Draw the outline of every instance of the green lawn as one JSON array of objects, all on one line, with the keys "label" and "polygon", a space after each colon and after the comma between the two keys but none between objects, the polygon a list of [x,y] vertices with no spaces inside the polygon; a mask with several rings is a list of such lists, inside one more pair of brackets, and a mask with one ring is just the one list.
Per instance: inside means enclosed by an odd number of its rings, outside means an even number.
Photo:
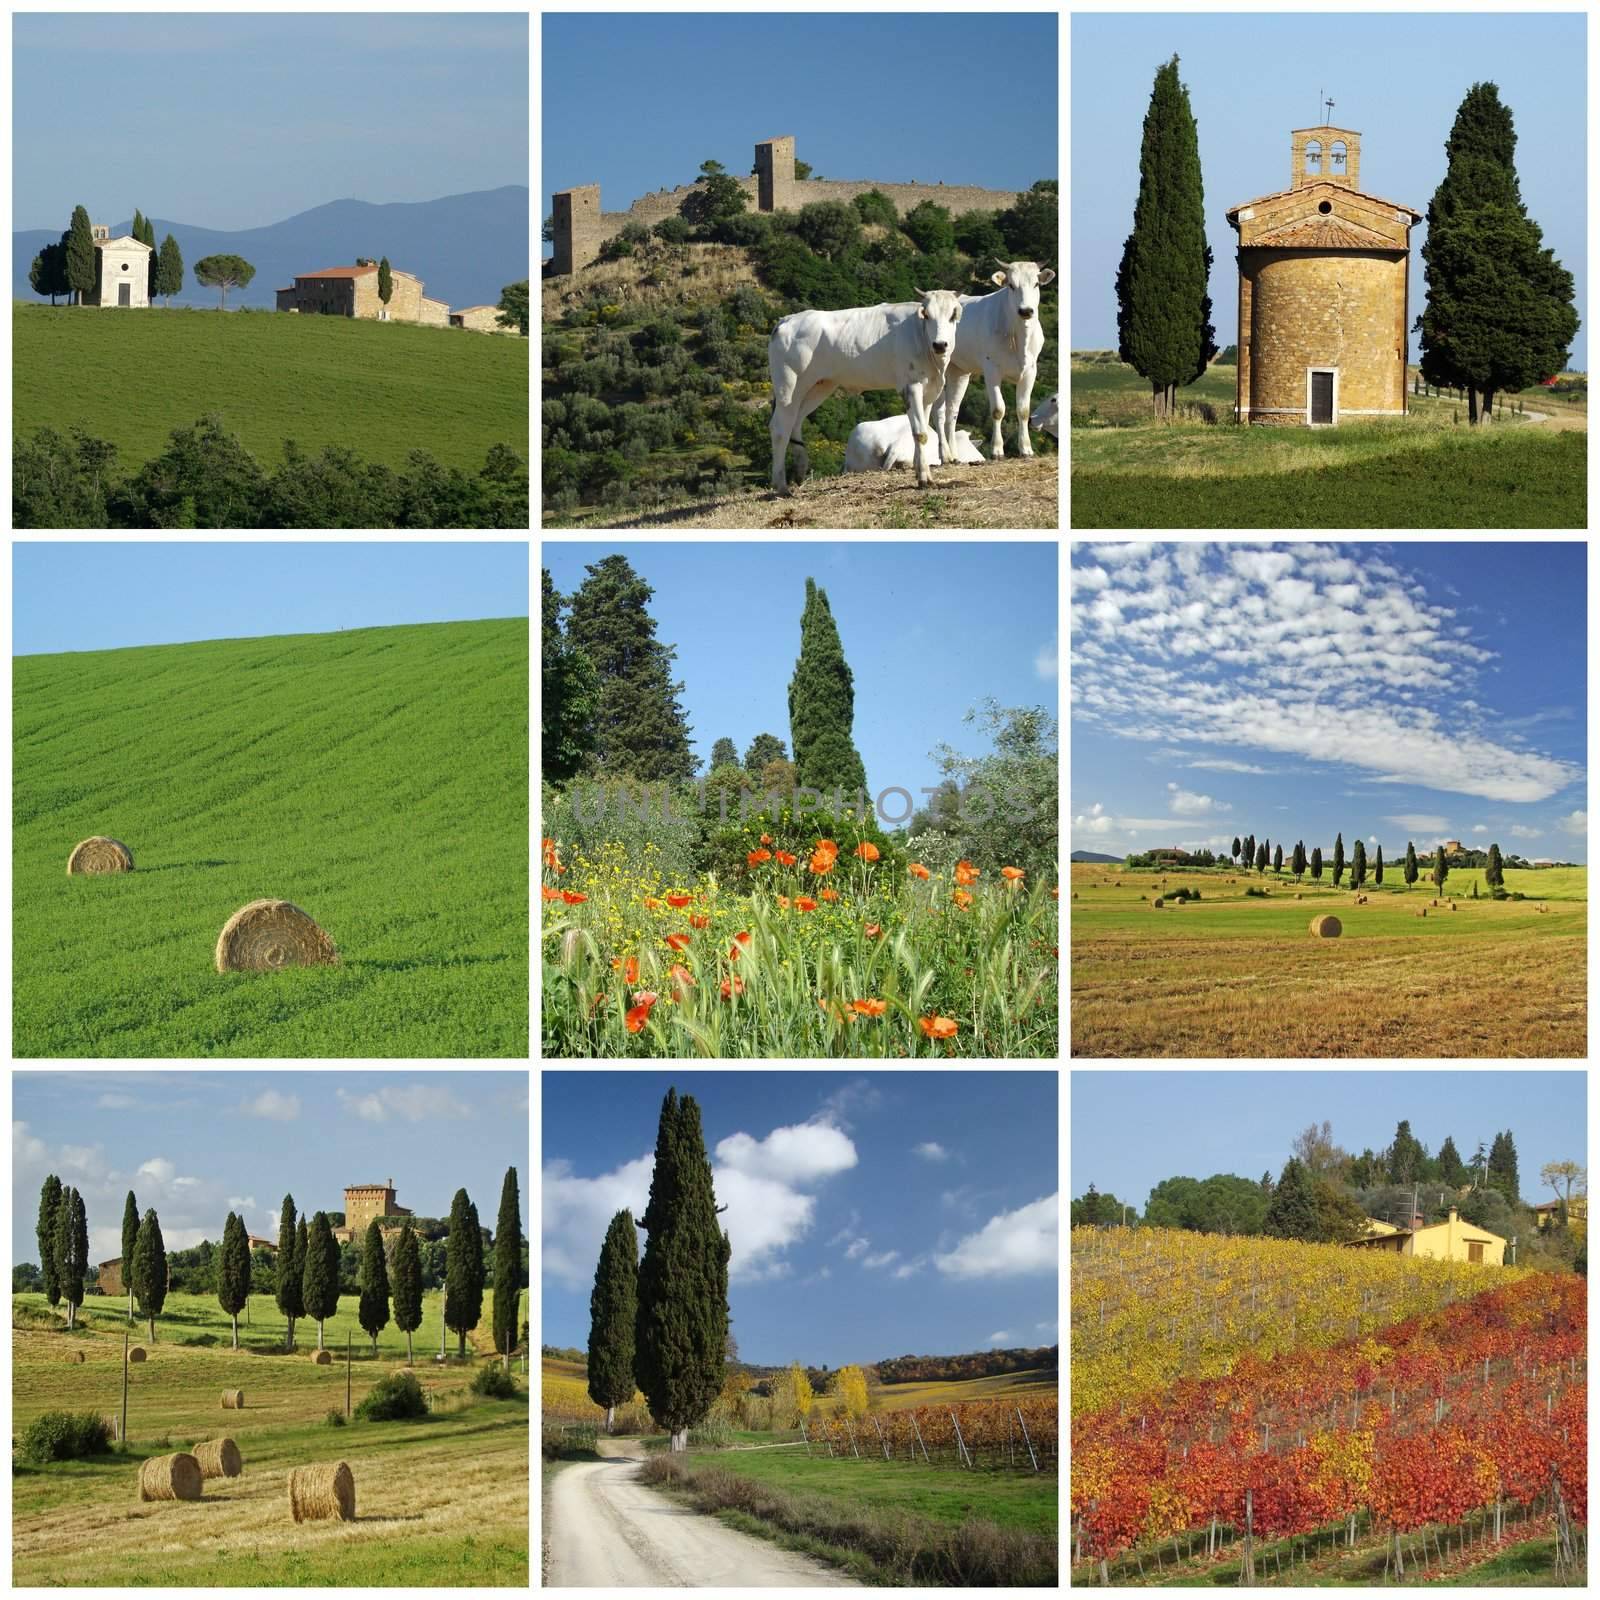
[{"label": "green lawn", "polygon": [[280,464],[286,438],[315,453],[327,444],[347,447],[366,460],[402,469],[411,450],[425,450],[444,465],[477,472],[492,444],[504,443],[525,460],[529,457],[528,340],[403,324],[261,312],[224,314],[163,308],[107,317],[101,309],[13,304],[13,427],[25,436],[44,426],[68,435],[75,426],[118,446],[117,466],[129,472],[164,450],[173,431],[214,410],[268,470]]},{"label": "green lawn", "polygon": [[[513,619],[17,658],[14,664],[13,1049],[16,1056],[525,1057],[528,1045],[528,622]],[[212,960],[220,927],[243,904],[270,896],[298,904],[325,929],[341,953],[338,966],[219,975]],[[133,873],[69,877],[64,869],[72,846],[94,833],[121,839],[134,853]]]}]

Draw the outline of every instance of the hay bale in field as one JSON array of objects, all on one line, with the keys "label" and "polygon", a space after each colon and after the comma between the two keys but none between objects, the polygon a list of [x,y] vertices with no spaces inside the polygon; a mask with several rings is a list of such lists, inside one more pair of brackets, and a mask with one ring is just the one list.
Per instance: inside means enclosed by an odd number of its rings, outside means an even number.
[{"label": "hay bale in field", "polygon": [[1165,900],[1158,896],[1152,903],[1152,909],[1162,909],[1165,905]]},{"label": "hay bale in field", "polygon": [[217,1439],[196,1444],[191,1451],[201,1470],[202,1478],[207,1480],[220,1477],[238,1477],[242,1470],[242,1458],[235,1441],[230,1438]]},{"label": "hay bale in field", "polygon": [[128,1359],[130,1363],[140,1363],[145,1362],[147,1358],[146,1351],[141,1347],[130,1347],[128,1354]]},{"label": "hay bale in field", "polygon": [[222,1392],[222,1409],[243,1409],[244,1403],[243,1390],[228,1390]]},{"label": "hay bale in field", "polygon": [[1422,918],[1426,918],[1428,908],[1422,907],[1415,913]]},{"label": "hay bale in field", "polygon": [[1312,919],[1309,926],[1312,936],[1322,938],[1338,938],[1342,932],[1342,926],[1338,918],[1330,914],[1321,914]]},{"label": "hay bale in field", "polygon": [[133,870],[134,863],[130,849],[118,840],[103,836],[93,836],[82,841],[71,851],[67,865],[67,875],[127,872]]},{"label": "hay bale in field", "polygon": [[140,1467],[138,1482],[138,1497],[141,1502],[173,1500],[193,1501],[201,1498],[202,1476],[200,1465],[192,1454],[179,1452],[146,1460]]},{"label": "hay bale in field", "polygon": [[1304,894],[1297,892],[1295,897],[1297,901],[1302,900]]},{"label": "hay bale in field", "polygon": [[289,1499],[293,1521],[336,1519],[344,1521],[354,1520],[355,1512],[355,1487],[351,1469],[343,1461],[335,1463],[325,1463],[291,1469],[289,1480]]},{"label": "hay bale in field", "polygon": [[314,1364],[321,1365],[329,1365],[332,1361],[332,1356],[330,1352],[326,1350],[320,1350],[313,1353],[311,1358]]},{"label": "hay bale in field", "polygon": [[266,971],[285,967],[338,963],[338,954],[332,941],[307,913],[286,900],[264,899],[245,905],[226,922],[217,941],[214,964],[219,972],[234,970]]},{"label": "hay bale in field", "polygon": [[85,1354],[80,1350],[76,1350],[68,1353],[65,1359],[68,1364],[82,1364],[85,1360]]}]

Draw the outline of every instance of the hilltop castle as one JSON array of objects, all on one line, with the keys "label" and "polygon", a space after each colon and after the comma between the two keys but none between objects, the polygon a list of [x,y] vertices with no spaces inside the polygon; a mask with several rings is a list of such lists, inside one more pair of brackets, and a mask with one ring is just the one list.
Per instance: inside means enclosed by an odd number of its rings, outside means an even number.
[{"label": "hilltop castle", "polygon": [[332,1230],[335,1238],[347,1242],[360,1243],[371,1220],[393,1217],[408,1217],[415,1213],[397,1203],[392,1178],[387,1178],[384,1185],[368,1184],[345,1187],[345,1225]]},{"label": "hilltop castle", "polygon": [[[1019,192],[932,184],[853,180],[797,179],[795,172],[795,137],[781,136],[755,144],[755,174],[736,180],[759,212],[788,211],[816,201],[846,201],[875,190],[887,196],[902,213],[927,201],[944,207],[954,216],[972,211],[1008,209],[1018,203]],[[570,275],[596,260],[602,243],[632,222],[647,226],[681,213],[684,200],[696,190],[694,185],[659,191],[635,201],[626,212],[602,213],[598,183],[558,192],[553,195],[554,256],[545,268],[553,275]]]}]

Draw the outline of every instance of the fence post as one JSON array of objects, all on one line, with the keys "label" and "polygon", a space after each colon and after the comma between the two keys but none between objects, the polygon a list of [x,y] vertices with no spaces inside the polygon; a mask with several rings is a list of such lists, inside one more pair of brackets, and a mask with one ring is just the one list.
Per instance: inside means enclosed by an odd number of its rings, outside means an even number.
[{"label": "fence post", "polygon": [[1017,1413],[1022,1432],[1035,1472],[1039,1471],[1038,1463],[1026,1427],[1025,1421],[1019,1406]]},{"label": "fence post", "polygon": [[878,1422],[878,1418],[873,1417],[874,1426],[879,1438],[884,1454],[886,1460],[890,1459],[890,1451],[887,1441],[883,1438],[881,1427]]},{"label": "fence post", "polygon": [[[911,1416],[917,1444],[921,1446],[925,1464],[931,1465],[925,1442],[920,1435],[920,1431],[914,1411]],[[914,1451],[911,1456],[914,1462]]]},{"label": "fence post", "polygon": [[124,1353],[121,1418],[119,1428],[119,1442],[125,1442],[127,1437],[126,1418],[127,1410],[129,1334],[125,1328],[124,1343]]},{"label": "fence post", "polygon": [[970,1453],[966,1450],[957,1419],[953,1410],[949,1411],[958,1442],[958,1448],[968,1467],[973,1467]]},{"label": "fence post", "polygon": [[856,1459],[860,1459],[859,1450],[856,1445],[856,1441],[853,1428],[853,1422],[847,1415],[846,1420],[847,1430],[852,1444],[852,1448]]},{"label": "fence post", "polygon": [[347,1329],[347,1387],[346,1414],[347,1420],[351,1413],[351,1332]]},{"label": "fence post", "polygon": [[805,1442],[809,1459],[812,1455],[811,1444],[807,1430],[804,1416],[800,1420],[800,1429],[802,1437]]}]

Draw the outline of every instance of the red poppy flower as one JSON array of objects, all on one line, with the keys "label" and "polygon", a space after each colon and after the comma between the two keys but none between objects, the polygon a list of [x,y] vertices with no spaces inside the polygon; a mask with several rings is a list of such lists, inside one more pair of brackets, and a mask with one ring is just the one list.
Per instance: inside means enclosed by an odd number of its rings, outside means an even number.
[{"label": "red poppy flower", "polygon": [[689,934],[675,933],[667,936],[666,942],[673,951],[680,952],[686,948],[690,942]]},{"label": "red poppy flower", "polygon": [[862,999],[851,1002],[851,1008],[858,1013],[871,1017],[875,1017],[883,1015],[887,1007],[887,1002],[880,999]]},{"label": "red poppy flower", "polygon": [[952,898],[959,907],[966,909],[972,905],[973,901],[972,894],[962,889],[955,889],[952,894]]},{"label": "red poppy flower", "polygon": [[837,858],[819,850],[812,855],[809,864],[809,870],[816,875],[824,875],[832,871]]},{"label": "red poppy flower", "polygon": [[651,1008],[656,1001],[657,996],[651,995],[647,999],[636,1005],[626,1013],[625,1023],[628,1031],[635,1034],[642,1031],[649,1016]]},{"label": "red poppy flower", "polygon": [[673,981],[676,998],[681,1000],[685,998],[686,989],[694,985],[695,979],[688,969],[679,964],[674,964],[669,970],[669,978]]},{"label": "red poppy flower", "polygon": [[789,897],[782,895],[777,895],[776,901],[780,909],[787,910],[790,906],[790,901]]},{"label": "red poppy flower", "polygon": [[585,902],[588,897],[583,894],[565,890],[560,891],[561,897],[566,904],[576,904]]},{"label": "red poppy flower", "polygon": [[960,885],[965,886],[975,882],[981,875],[981,869],[975,869],[969,861],[963,860],[957,863],[955,870],[956,882]]},{"label": "red poppy flower", "polygon": [[758,849],[747,854],[747,864],[751,867],[755,867],[771,859],[771,852],[765,849]]},{"label": "red poppy flower", "polygon": [[916,877],[922,880],[927,880],[930,876],[929,869],[923,865],[915,863],[908,864],[908,871]]},{"label": "red poppy flower", "polygon": [[621,958],[613,958],[611,964],[613,969],[622,969],[625,983],[631,986],[638,981],[639,970],[637,956],[628,956],[625,961]]},{"label": "red poppy flower", "polygon": [[686,895],[674,895],[670,894],[666,896],[667,904],[675,909],[680,909],[690,904],[692,896]]},{"label": "red poppy flower", "polygon": [[820,891],[820,898],[825,901],[834,902],[839,899],[838,891],[830,888],[826,888]]},{"label": "red poppy flower", "polygon": [[764,832],[760,837],[760,843],[763,845],[769,845],[773,842],[771,836]]},{"label": "red poppy flower", "polygon": [[798,858],[781,850],[776,853],[776,858],[781,866],[790,867],[795,865]]},{"label": "red poppy flower", "polygon": [[817,901],[802,896],[795,899],[794,904],[796,909],[803,912],[814,911],[817,907]]},{"label": "red poppy flower", "polygon": [[935,1015],[918,1019],[919,1024],[926,1036],[932,1039],[949,1038],[957,1033],[958,1025],[955,1020]]},{"label": "red poppy flower", "polygon": [[880,853],[875,845],[868,841],[861,841],[856,848],[855,854],[863,860],[870,863],[880,859]]},{"label": "red poppy flower", "polygon": [[561,900],[562,896],[561,890],[546,886],[541,886],[542,892],[542,900],[547,901]]},{"label": "red poppy flower", "polygon": [[865,937],[870,939],[878,937],[881,932],[881,925],[875,924],[867,924],[864,929]]},{"label": "red poppy flower", "polygon": [[736,976],[722,979],[720,988],[721,998],[725,1000],[736,994],[742,994],[745,986],[741,978]]},{"label": "red poppy flower", "polygon": [[691,928],[696,929],[704,929],[709,927],[710,920],[709,915],[691,914],[688,920]]},{"label": "red poppy flower", "polygon": [[1025,875],[1025,870],[1008,866],[1001,868],[1001,875],[1011,883],[1019,883]]}]

